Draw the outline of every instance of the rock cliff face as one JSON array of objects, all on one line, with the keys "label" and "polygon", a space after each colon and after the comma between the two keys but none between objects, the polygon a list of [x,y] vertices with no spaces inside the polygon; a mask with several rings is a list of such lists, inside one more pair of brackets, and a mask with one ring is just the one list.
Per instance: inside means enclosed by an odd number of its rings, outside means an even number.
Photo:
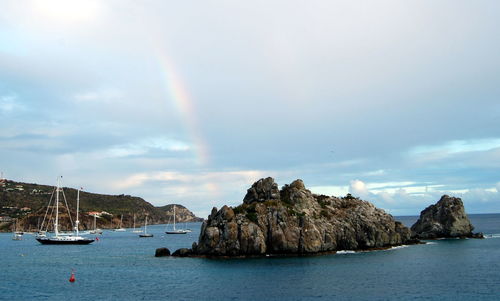
[{"label": "rock cliff face", "polygon": [[271,177],[257,181],[248,191],[241,206],[234,208],[223,206],[220,210],[214,209],[202,226],[198,243],[193,244],[192,254],[210,256],[244,256],[274,254],[309,254],[342,250],[363,250],[389,247],[413,242],[410,237],[410,230],[397,221],[390,215],[368,202],[360,200],[349,195],[344,198],[339,198],[313,194],[306,189],[302,180],[297,180],[279,190],[277,185]]},{"label": "rock cliff face", "polygon": [[450,238],[463,237],[470,237],[479,238],[483,236],[481,233],[473,234],[472,232],[474,228],[466,214],[462,200],[459,198],[451,197],[447,195],[443,195],[437,203],[428,207],[421,212],[420,217],[417,221],[411,228],[412,236],[416,238],[423,239]]}]

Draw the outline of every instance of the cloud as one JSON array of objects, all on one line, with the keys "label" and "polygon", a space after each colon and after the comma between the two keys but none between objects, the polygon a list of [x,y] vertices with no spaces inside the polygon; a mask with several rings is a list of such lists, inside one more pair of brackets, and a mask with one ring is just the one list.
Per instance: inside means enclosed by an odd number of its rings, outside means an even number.
[{"label": "cloud", "polygon": [[[428,206],[437,202],[443,194],[447,194],[452,196],[459,197],[464,201],[466,212],[471,213],[500,212],[500,192],[497,187],[489,188],[466,189],[456,190],[442,189],[444,185],[423,185],[409,186],[405,186],[394,189],[394,183],[388,183],[387,187],[392,187],[389,189],[383,189],[381,183],[367,184],[359,180],[353,180],[350,185],[349,192],[353,195],[369,201],[395,215],[406,215],[419,212]],[[380,187],[375,189],[370,189],[370,187]],[[425,186],[425,190],[421,189]]]},{"label": "cloud", "polygon": [[139,195],[156,205],[164,205],[171,202],[180,202],[186,204],[192,210],[201,216],[208,214],[212,206],[235,205],[239,205],[245,194],[247,189],[256,181],[261,178],[270,174],[270,172],[257,170],[237,170],[233,171],[184,172],[172,171],[158,171],[135,173],[121,178],[117,178],[109,184],[116,191],[125,191]]},{"label": "cloud", "polygon": [[359,180],[353,180],[350,182],[349,191],[350,193],[356,196],[365,197],[366,197],[370,194],[369,193],[368,189],[365,183]]},{"label": "cloud", "polygon": [[190,150],[191,148],[187,143],[180,141],[164,137],[149,137],[151,138],[146,138],[133,143],[129,143],[121,145],[117,145],[112,147],[105,151],[105,154],[110,157],[123,157],[145,155],[155,150],[173,152],[185,152]]},{"label": "cloud", "polygon": [[118,100],[124,96],[119,90],[115,89],[103,89],[105,90],[83,92],[75,94],[73,97],[76,102],[81,103],[92,103],[94,102],[101,103],[108,102],[106,103],[112,102]]},{"label": "cloud", "polygon": [[500,147],[500,138],[490,138],[488,139],[455,140],[446,142],[446,143],[438,145],[427,145],[415,147],[410,150],[410,155],[419,156],[426,156],[433,155],[437,157],[442,157],[460,153],[489,151]]},{"label": "cloud", "polygon": [[195,174],[169,171],[158,171],[146,173],[137,173],[115,182],[114,186],[121,189],[140,186],[148,182],[166,182],[185,183],[196,184],[213,182],[226,183],[225,186],[229,183],[236,183],[249,185],[265,175],[265,171],[249,170],[242,170],[240,171],[214,172],[196,173]]},{"label": "cloud", "polygon": [[57,154],[66,152],[71,149],[67,144],[58,137],[45,134],[39,134],[31,133],[29,134],[25,134],[12,136],[0,137],[0,145],[4,151],[24,152],[28,152],[40,154],[44,153]]},{"label": "cloud", "polygon": [[312,192],[318,194],[322,194],[332,196],[345,196],[349,191],[349,186],[345,185],[346,186],[335,186],[331,185],[333,186],[312,186],[308,187]]},{"label": "cloud", "polygon": [[9,114],[14,112],[17,111],[25,109],[24,105],[19,101],[17,95],[11,94],[10,95],[6,95],[0,96],[0,114]]},{"label": "cloud", "polygon": [[93,0],[87,0],[73,1],[69,2],[64,0],[32,0],[30,5],[34,14],[44,19],[67,24],[77,22],[92,22],[100,13],[102,9],[101,1]]},{"label": "cloud", "polygon": [[[41,31],[56,28],[68,32],[84,25],[88,26],[95,22],[101,17],[105,11],[105,7],[102,1],[94,0],[77,0],[69,2],[62,0],[28,0],[21,3],[14,1],[6,1],[2,4],[4,10],[9,12],[2,17],[11,22],[19,24],[18,26],[26,27],[32,30]],[[27,19],[15,19],[20,17],[24,17]]]}]

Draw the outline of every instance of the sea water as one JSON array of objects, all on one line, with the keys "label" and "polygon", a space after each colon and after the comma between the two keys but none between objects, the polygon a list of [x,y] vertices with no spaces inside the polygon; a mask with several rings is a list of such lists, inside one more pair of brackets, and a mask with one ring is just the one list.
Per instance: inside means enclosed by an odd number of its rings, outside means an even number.
[{"label": "sea water", "polygon": [[[423,245],[404,246],[383,251],[363,252],[341,252],[331,255],[303,257],[231,259],[178,258],[172,257],[154,258],[154,252],[157,247],[167,247],[172,251],[182,247],[191,247],[192,242],[197,241],[201,224],[188,224],[194,232],[183,235],[166,235],[164,225],[151,225],[147,231],[154,234],[154,238],[140,238],[137,233],[105,231],[94,244],[80,246],[42,245],[36,241],[32,235],[25,234],[22,241],[13,241],[9,233],[0,234],[0,300],[227,300],[457,300],[500,300],[500,214],[469,215],[477,231],[485,232],[487,239],[439,240]],[[405,225],[411,226],[418,217],[398,217]],[[74,284],[68,281],[73,269],[76,277]]]}]

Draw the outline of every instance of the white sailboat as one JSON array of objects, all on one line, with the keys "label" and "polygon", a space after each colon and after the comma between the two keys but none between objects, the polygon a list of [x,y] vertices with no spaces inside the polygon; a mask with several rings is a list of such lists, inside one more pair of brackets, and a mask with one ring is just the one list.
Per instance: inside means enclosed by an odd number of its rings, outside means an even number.
[{"label": "white sailboat", "polygon": [[[141,233],[144,231],[140,230],[137,230],[136,227],[136,216],[134,213],[133,222],[133,231],[131,232],[136,233]],[[146,217],[147,219],[147,216]]]},{"label": "white sailboat", "polygon": [[191,233],[193,231],[191,229],[187,228],[186,224],[186,222],[184,226],[185,226],[184,232],[185,230],[187,233]]},{"label": "white sailboat", "polygon": [[122,213],[121,218],[119,228],[113,230],[116,232],[125,232],[126,230],[126,229],[122,227],[123,218],[123,214]]},{"label": "white sailboat", "polygon": [[[77,196],[77,208],[76,225],[74,229],[74,233],[68,234],[59,232],[59,193],[63,190],[60,186],[60,177],[58,177],[56,191],[55,209],[54,230],[54,236],[48,236],[45,234],[36,236],[36,240],[43,244],[88,244],[92,243],[95,239],[86,238],[79,235],[79,231],[78,227],[79,223],[78,217],[79,203],[79,189]],[[50,199],[46,214],[48,212],[52,198]],[[67,207],[66,201],[64,196],[64,198]],[[40,228],[40,233],[42,230]],[[42,226],[43,228],[43,221]],[[69,214],[69,208],[68,211]]]},{"label": "white sailboat", "polygon": [[17,231],[17,228],[18,220],[16,217],[15,222],[14,229],[13,233],[12,240],[22,240],[23,236],[24,233],[21,231]]},{"label": "white sailboat", "polygon": [[97,215],[95,214],[93,215],[94,219],[94,229],[90,231],[90,234],[102,234],[103,232],[102,230],[97,228],[96,225],[96,221]]},{"label": "white sailboat", "polygon": [[189,232],[189,231],[182,229],[176,229],[176,222],[175,218],[176,212],[175,208],[176,210],[175,204],[173,207],[174,211],[173,218],[173,230],[168,230],[164,233],[169,234],[185,234]]},{"label": "white sailboat", "polygon": [[153,237],[153,234],[147,233],[147,216],[148,218],[147,214],[145,220],[144,233],[139,235],[139,237],[145,237],[143,238]]}]

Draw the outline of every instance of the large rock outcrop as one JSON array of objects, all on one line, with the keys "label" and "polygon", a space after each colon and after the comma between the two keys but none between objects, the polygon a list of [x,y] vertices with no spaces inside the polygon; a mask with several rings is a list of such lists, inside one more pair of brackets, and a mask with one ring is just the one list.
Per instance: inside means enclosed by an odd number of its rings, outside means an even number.
[{"label": "large rock outcrop", "polygon": [[482,233],[474,234],[472,232],[474,228],[466,214],[462,200],[459,198],[443,195],[437,203],[428,207],[422,211],[418,220],[411,228],[412,236],[419,239],[455,238],[462,237],[482,238],[483,237]]},{"label": "large rock outcrop", "polygon": [[297,180],[279,190],[277,185],[271,177],[257,181],[248,191],[241,206],[233,208],[224,205],[219,211],[215,208],[202,226],[198,243],[193,244],[192,254],[200,256],[242,256],[263,255],[308,254],[341,250],[364,250],[389,247],[413,242],[410,237],[411,231],[396,220],[390,215],[370,203],[350,196],[339,198],[313,194],[306,189],[302,180]]}]

